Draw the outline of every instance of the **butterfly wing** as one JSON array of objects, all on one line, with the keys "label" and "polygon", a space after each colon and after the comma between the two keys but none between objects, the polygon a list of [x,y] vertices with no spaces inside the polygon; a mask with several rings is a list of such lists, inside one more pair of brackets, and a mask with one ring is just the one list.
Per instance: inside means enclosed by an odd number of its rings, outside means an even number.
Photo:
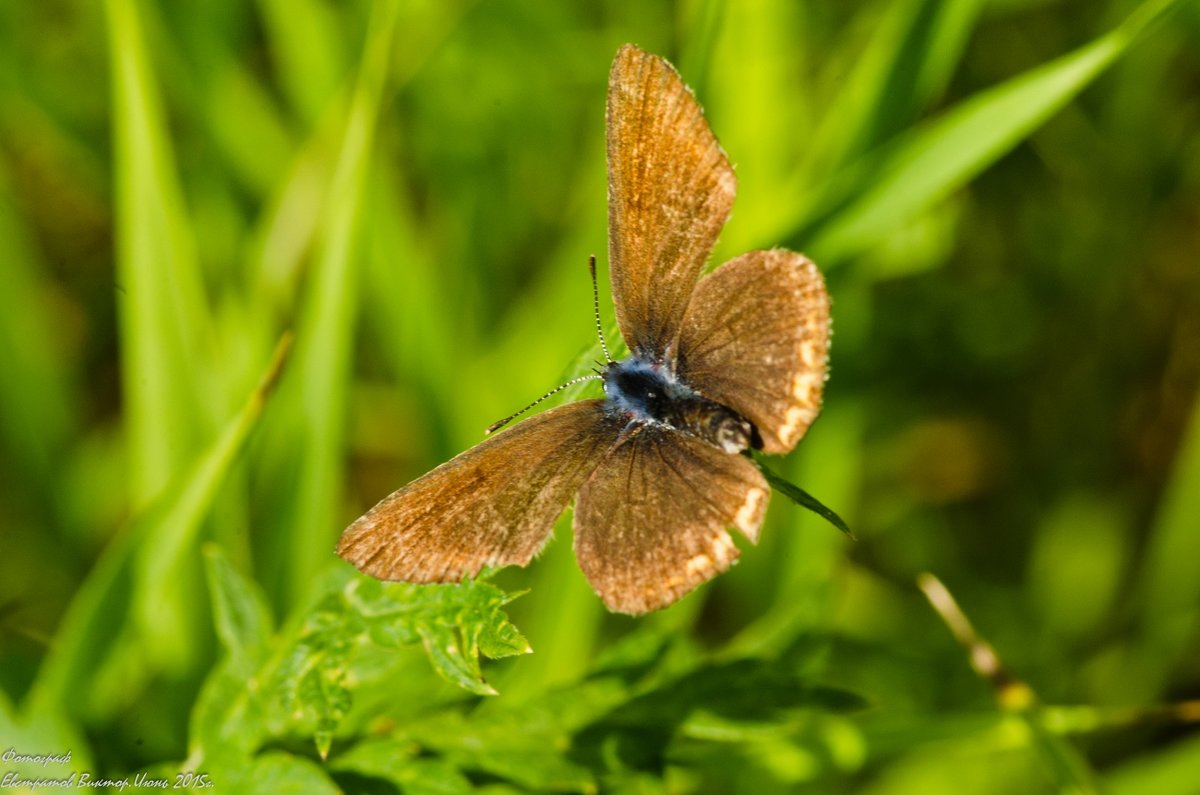
[{"label": "butterfly wing", "polygon": [[415,582],[446,582],[477,574],[484,566],[526,565],[549,540],[555,520],[613,442],[617,433],[598,400],[586,400],[550,409],[486,440],[385,498],[345,531],[336,552],[364,572],[381,579]]},{"label": "butterfly wing", "polygon": [[783,453],[792,449],[818,414],[826,375],[830,331],[829,300],[822,277],[813,263],[798,253],[781,250],[749,252],[726,263],[699,282],[682,323],[677,366],[680,377],[704,396],[735,410],[756,425],[767,453]]},{"label": "butterfly wing", "polygon": [[701,108],[670,63],[627,44],[618,53],[611,69],[607,103],[607,142],[610,264],[614,304],[621,333],[633,353],[663,360],[669,356],[692,291],[732,207],[736,184],[732,167],[705,120]]},{"label": "butterfly wing", "polygon": [[574,519],[576,556],[586,577],[611,611],[638,615],[666,606],[730,566],[739,554],[725,528],[734,527],[755,542],[770,492],[760,471],[745,457],[726,453],[693,437],[660,426],[644,425],[625,436],[603,459],[579,492]]}]

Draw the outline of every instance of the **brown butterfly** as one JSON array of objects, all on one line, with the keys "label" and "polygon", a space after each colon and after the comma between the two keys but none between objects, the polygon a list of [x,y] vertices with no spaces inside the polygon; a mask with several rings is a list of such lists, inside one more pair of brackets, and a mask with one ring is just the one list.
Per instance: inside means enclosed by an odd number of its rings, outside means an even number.
[{"label": "brown butterfly", "polygon": [[732,207],[736,181],[732,167],[705,120],[700,106],[669,62],[627,44],[617,54],[610,74],[606,115],[611,286],[617,321],[632,355],[603,369],[604,398],[578,401],[550,409],[488,439],[385,498],[344,532],[336,551],[367,574],[386,580],[451,583],[488,567],[527,564],[549,540],[555,521],[574,495],[575,554],[589,582],[611,611],[638,614],[665,607],[730,566],[739,554],[726,528],[733,527],[755,543],[770,493],[767,480],[745,453],[750,447],[774,454],[790,452],[817,416],[827,371],[829,300],[819,271],[805,256],[779,249],[744,254],[699,277]]}]

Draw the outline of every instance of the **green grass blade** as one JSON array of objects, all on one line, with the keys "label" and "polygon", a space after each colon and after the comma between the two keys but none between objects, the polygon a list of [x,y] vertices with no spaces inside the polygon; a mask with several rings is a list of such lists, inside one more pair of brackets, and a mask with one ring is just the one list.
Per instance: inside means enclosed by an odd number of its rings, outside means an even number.
[{"label": "green grass blade", "polygon": [[122,352],[122,383],[129,437],[131,498],[136,506],[142,506],[182,469],[214,426],[207,408],[214,406],[209,351],[213,333],[166,128],[146,53],[136,0],[108,0],[107,9],[113,89],[114,177],[116,194],[117,272]]},{"label": "green grass blade", "polygon": [[252,305],[265,308],[272,316],[290,312],[294,303],[305,259],[311,248],[327,203],[329,152],[345,109],[341,102],[333,102],[318,126],[303,143],[296,147],[289,167],[284,175],[278,175],[273,194],[249,235],[247,257]]},{"label": "green grass blade", "polygon": [[847,536],[854,540],[854,535],[844,520],[834,511],[803,489],[784,478],[770,469],[759,459],[755,457],[754,461],[771,486],[796,504],[817,515],[824,519]]},{"label": "green grass blade", "polygon": [[155,621],[154,605],[161,602],[156,590],[161,582],[148,579],[137,580],[134,564],[148,538],[176,539],[167,549],[180,548],[180,541],[196,533],[218,489],[258,419],[281,370],[291,340],[285,339],[278,348],[260,384],[205,452],[153,504],[110,543],[76,593],[61,622],[55,639],[32,687],[29,700],[32,709],[64,707],[76,713],[83,711],[95,673],[119,642],[133,642],[134,621]]},{"label": "green grass blade", "polygon": [[1148,549],[1140,576],[1136,580],[1139,587],[1139,624],[1143,634],[1138,645],[1139,667],[1143,670],[1138,682],[1139,695],[1148,701],[1161,697],[1174,667],[1194,665],[1193,640],[1200,623],[1200,579],[1196,575],[1195,561],[1200,560],[1200,535],[1197,531],[1197,517],[1200,513],[1200,404],[1198,399],[1194,404],[1188,428],[1176,457],[1175,465],[1153,524]]},{"label": "green grass blade", "polygon": [[372,178],[371,224],[369,234],[372,243],[366,260],[361,299],[368,314],[372,335],[377,339],[394,372],[415,381],[434,397],[452,394],[455,387],[455,364],[452,353],[456,335],[453,313],[446,311],[451,304],[439,279],[435,258],[401,187],[402,174],[399,164],[384,159],[385,166]]},{"label": "green grass blade", "polygon": [[[802,159],[811,149],[811,131],[824,110],[816,101],[814,81],[806,78],[817,55],[806,23],[810,8],[787,0],[725,6],[724,13],[709,13],[720,22],[714,45],[706,45],[713,59],[705,72],[703,63],[680,64],[682,74],[703,105],[724,148],[735,161],[738,175],[738,194],[735,212],[722,235],[713,263],[722,262],[776,235],[779,228],[790,229],[795,217],[794,203],[776,201],[780,195],[790,195]],[[708,77],[704,85],[697,85],[696,75]]]},{"label": "green grass blade", "polygon": [[361,220],[365,182],[392,49],[398,4],[393,0],[379,0],[373,11],[366,48],[351,103],[330,193],[329,208],[299,326],[295,369],[288,387],[296,468],[292,487],[283,489],[291,502],[285,506],[274,555],[284,593],[293,600],[309,589],[312,577],[329,558],[337,527],[346,395],[355,318],[357,235]]},{"label": "green grass blade", "polygon": [[314,121],[321,117],[330,100],[335,94],[342,77],[346,72],[346,53],[340,52],[336,45],[341,39],[329,33],[337,28],[339,17],[326,4],[309,0],[259,0],[257,5],[264,22],[265,31],[273,62],[283,82],[283,86],[292,104],[307,120]]},{"label": "green grass blade", "polygon": [[945,197],[1005,154],[1078,94],[1129,49],[1147,27],[1179,4],[1177,0],[1151,0],[1119,27],[1082,48],[970,98],[932,122],[919,127],[868,165],[860,164],[848,182],[867,188],[810,240],[796,241],[826,266],[868,249],[898,226]]},{"label": "green grass blade", "polygon": [[1099,795],[1101,791],[1094,772],[1085,756],[1068,741],[1047,730],[1036,711],[1024,711],[1019,713],[1030,732],[1030,744],[1038,752],[1057,785],[1057,791],[1066,795]]},{"label": "green grass blade", "polygon": [[38,261],[12,194],[7,174],[0,163],[0,253],[1,284],[0,295],[0,392],[0,438],[13,452],[13,458],[23,461],[22,486],[42,490],[42,506],[52,511],[59,503],[54,497],[55,465],[76,425],[76,409],[62,346],[55,344],[55,322],[39,283],[43,265]]},{"label": "green grass blade", "polygon": [[[977,14],[979,0],[906,0],[887,5],[866,49],[856,60],[853,70],[836,96],[835,105],[824,114],[808,158],[809,168],[803,171],[802,178],[811,181],[880,144],[906,127],[943,86],[956,65]],[[868,13],[880,13],[873,6]]]},{"label": "green grass blade", "polygon": [[[729,646],[731,654],[761,654],[784,647],[798,632],[825,632],[832,619],[834,571],[844,562],[848,537],[834,532],[804,512],[793,510],[783,501],[775,499],[768,513],[772,520],[753,555],[745,555],[740,564],[753,572],[745,587],[770,589],[772,608],[742,630]],[[790,480],[799,481],[844,511],[854,510],[861,489],[860,474],[866,412],[861,404],[845,397],[824,407],[822,415],[788,460],[776,464]],[[862,526],[865,521],[849,512],[847,525]]]},{"label": "green grass blade", "polygon": [[[278,377],[291,343],[290,334],[279,344],[267,373],[244,408],[225,429],[212,452],[194,472],[175,501],[170,513],[162,518],[157,528],[148,535],[148,542],[139,550],[135,573],[137,616],[142,636],[151,640],[161,634],[161,628],[176,620],[182,603],[188,598],[185,593],[177,593],[176,584],[191,561],[202,529],[200,521],[205,515],[225,474],[261,412],[263,401]],[[158,649],[159,644],[150,643],[154,650],[151,656],[165,661],[174,659],[181,653],[172,649]]]},{"label": "green grass blade", "polygon": [[1200,737],[1193,732],[1189,737],[1181,738],[1178,742],[1149,754],[1143,754],[1122,762],[1104,778],[1105,790],[1108,795],[1143,795],[1148,792],[1157,795],[1191,795],[1195,790],[1195,782],[1200,780]]},{"label": "green grass blade", "polygon": [[202,100],[206,105],[204,116],[209,122],[212,135],[226,157],[231,172],[260,195],[269,195],[278,175],[291,155],[294,142],[273,99],[255,80],[253,75],[230,58],[220,65],[220,71],[206,84]]}]

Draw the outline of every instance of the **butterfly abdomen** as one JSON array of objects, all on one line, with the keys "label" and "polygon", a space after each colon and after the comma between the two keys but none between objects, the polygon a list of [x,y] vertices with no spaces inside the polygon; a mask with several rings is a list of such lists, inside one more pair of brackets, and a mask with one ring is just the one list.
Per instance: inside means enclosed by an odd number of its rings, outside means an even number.
[{"label": "butterfly abdomen", "polygon": [[609,413],[622,414],[631,422],[645,421],[654,422],[697,437],[729,453],[739,453],[755,445],[757,435],[752,424],[736,412],[721,404],[701,396],[659,365],[635,356],[609,365],[604,372],[604,386]]},{"label": "butterfly abdomen", "polygon": [[755,433],[752,423],[721,404],[698,397],[690,400],[680,401],[675,404],[675,414],[667,424],[696,436],[730,453],[739,453],[754,446]]}]

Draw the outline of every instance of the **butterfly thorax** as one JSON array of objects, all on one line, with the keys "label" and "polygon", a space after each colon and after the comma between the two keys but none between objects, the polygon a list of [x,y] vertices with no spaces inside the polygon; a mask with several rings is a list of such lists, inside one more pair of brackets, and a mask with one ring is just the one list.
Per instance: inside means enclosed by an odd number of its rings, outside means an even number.
[{"label": "butterfly thorax", "polygon": [[607,409],[610,414],[620,415],[630,423],[651,423],[665,426],[697,437],[729,453],[739,453],[755,445],[756,434],[753,424],[731,409],[698,394],[662,365],[636,356],[609,364],[603,374]]}]

